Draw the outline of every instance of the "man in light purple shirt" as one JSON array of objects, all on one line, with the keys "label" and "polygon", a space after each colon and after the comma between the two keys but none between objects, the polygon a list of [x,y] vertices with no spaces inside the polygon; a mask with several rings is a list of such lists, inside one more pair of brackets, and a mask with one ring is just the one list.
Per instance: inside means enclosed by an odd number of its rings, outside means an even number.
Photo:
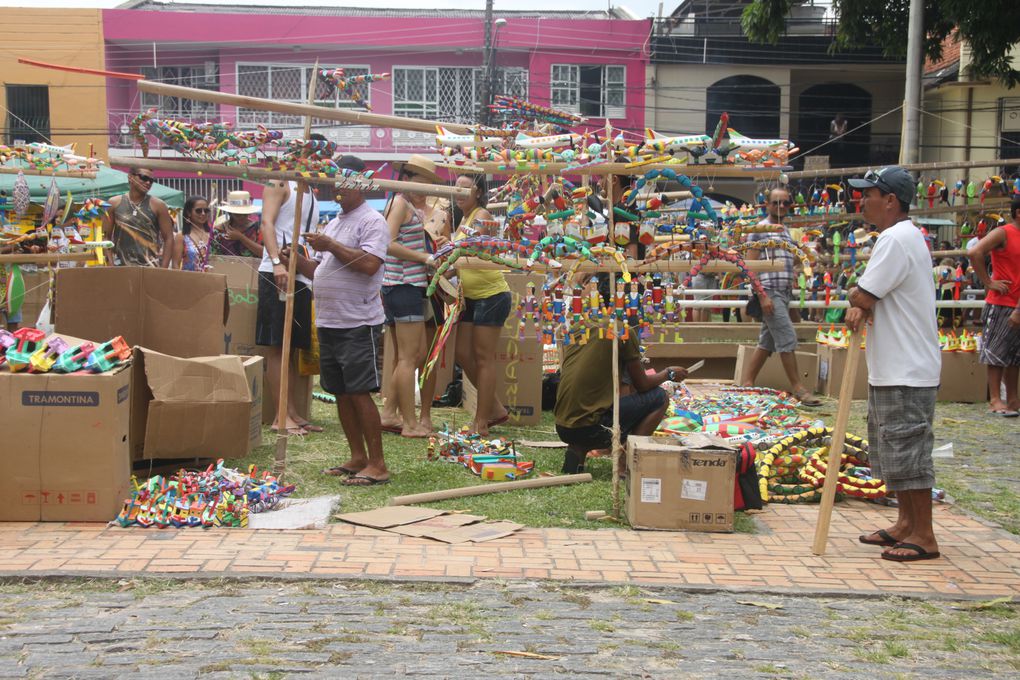
[{"label": "man in light purple shirt", "polygon": [[[297,264],[303,274],[312,278],[320,356],[320,384],[324,390],[336,396],[339,419],[350,446],[351,459],[341,465],[325,470],[326,474],[346,477],[346,486],[369,486],[389,482],[389,472],[383,458],[380,415],[370,393],[379,390],[379,374],[377,368],[377,344],[385,317],[380,296],[384,271],[382,267],[390,240],[388,225],[383,217],[366,203],[363,191],[357,188],[339,188],[336,197],[343,211],[318,233],[306,234],[306,242],[316,253],[315,259],[301,257]],[[356,172],[365,171],[365,162],[354,156],[343,156],[338,162],[339,167]]]}]

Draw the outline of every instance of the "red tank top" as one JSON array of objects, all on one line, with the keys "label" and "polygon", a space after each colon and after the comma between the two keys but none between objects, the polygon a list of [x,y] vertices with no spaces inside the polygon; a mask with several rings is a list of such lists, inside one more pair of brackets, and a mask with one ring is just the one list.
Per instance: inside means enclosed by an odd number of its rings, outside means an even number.
[{"label": "red tank top", "polygon": [[1002,294],[989,290],[986,295],[986,303],[1012,307],[1016,307],[1020,298],[1020,228],[1010,222],[1000,228],[1005,229],[1006,241],[1003,247],[993,250],[991,254],[992,280],[1011,281],[1008,293]]}]

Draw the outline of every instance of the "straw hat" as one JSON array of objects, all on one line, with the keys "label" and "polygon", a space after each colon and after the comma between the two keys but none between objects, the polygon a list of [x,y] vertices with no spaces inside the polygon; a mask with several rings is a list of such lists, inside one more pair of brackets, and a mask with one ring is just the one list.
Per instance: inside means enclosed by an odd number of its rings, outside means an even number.
[{"label": "straw hat", "polygon": [[438,183],[440,179],[436,172],[436,165],[434,161],[425,156],[419,154],[415,154],[410,156],[407,161],[402,161],[394,162],[393,166],[398,173],[406,169],[420,175],[428,181],[434,183]]},{"label": "straw hat", "polygon": [[244,214],[253,214],[259,212],[259,208],[253,205],[250,193],[247,191],[230,191],[226,201],[220,205],[220,210],[227,213]]},{"label": "straw hat", "polygon": [[858,228],[853,232],[854,234],[855,243],[858,245],[865,243],[872,238],[872,234],[867,229],[863,228]]}]

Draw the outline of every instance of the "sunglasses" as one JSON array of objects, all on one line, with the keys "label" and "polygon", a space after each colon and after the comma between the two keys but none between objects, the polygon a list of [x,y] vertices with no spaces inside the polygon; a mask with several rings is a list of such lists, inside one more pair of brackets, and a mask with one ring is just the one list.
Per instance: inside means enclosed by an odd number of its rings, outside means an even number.
[{"label": "sunglasses", "polygon": [[156,179],[150,175],[135,174],[134,176],[143,182],[149,183],[153,183]]},{"label": "sunglasses", "polygon": [[774,206],[782,205],[788,207],[792,205],[792,200],[788,200],[778,201],[773,200],[769,203]]},{"label": "sunglasses", "polygon": [[196,213],[205,213],[207,214],[211,212],[211,208],[194,208],[192,211]]},{"label": "sunglasses", "polygon": [[880,173],[872,170],[870,170],[864,175],[863,179],[869,182],[871,182],[885,194],[895,194],[895,192],[889,184],[885,182]]}]

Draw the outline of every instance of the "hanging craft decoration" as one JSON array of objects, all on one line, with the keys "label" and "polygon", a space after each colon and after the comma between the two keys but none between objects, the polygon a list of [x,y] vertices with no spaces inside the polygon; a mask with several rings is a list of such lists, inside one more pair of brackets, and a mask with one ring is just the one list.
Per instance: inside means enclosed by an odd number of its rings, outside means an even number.
[{"label": "hanging craft decoration", "polygon": [[323,68],[318,71],[319,82],[325,84],[329,95],[336,91],[343,92],[352,102],[363,106],[366,110],[371,111],[372,107],[365,99],[365,92],[369,83],[390,79],[390,73],[368,74],[353,76],[347,76],[343,67],[333,68],[334,69]]}]

